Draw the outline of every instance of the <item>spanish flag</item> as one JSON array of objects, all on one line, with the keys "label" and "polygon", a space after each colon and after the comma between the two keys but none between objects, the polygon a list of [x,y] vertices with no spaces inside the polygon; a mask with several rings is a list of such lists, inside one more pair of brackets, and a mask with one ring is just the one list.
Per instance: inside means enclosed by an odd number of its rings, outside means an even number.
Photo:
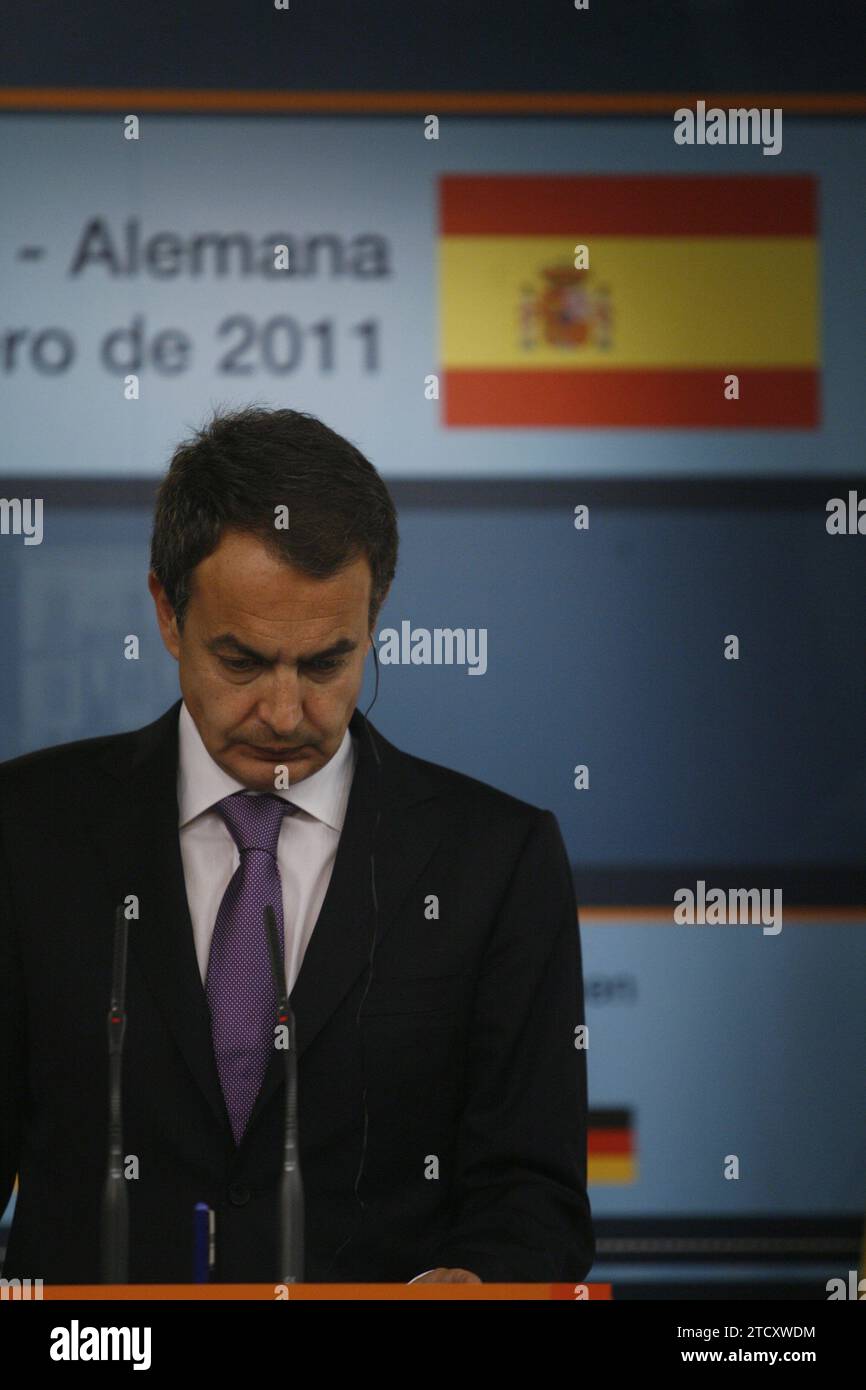
[{"label": "spanish flag", "polygon": [[440,179],[440,303],[444,425],[480,427],[815,428],[819,421],[817,189],[812,176],[752,175],[539,176],[449,175]]}]

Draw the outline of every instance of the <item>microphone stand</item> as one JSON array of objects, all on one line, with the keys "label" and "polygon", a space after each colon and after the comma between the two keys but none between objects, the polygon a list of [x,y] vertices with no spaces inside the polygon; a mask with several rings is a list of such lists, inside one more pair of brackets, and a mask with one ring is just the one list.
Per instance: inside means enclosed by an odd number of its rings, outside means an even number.
[{"label": "microphone stand", "polygon": [[290,1284],[303,1281],[304,1259],[304,1202],[299,1150],[297,1103],[297,1058],[294,1014],[290,1006],[285,983],[285,971],[281,953],[274,909],[267,905],[264,909],[264,919],[269,945],[271,966],[277,1003],[277,1023],[288,1028],[289,1046],[284,1050],[285,1110],[282,1173],[279,1194],[280,1250],[279,1283]]}]

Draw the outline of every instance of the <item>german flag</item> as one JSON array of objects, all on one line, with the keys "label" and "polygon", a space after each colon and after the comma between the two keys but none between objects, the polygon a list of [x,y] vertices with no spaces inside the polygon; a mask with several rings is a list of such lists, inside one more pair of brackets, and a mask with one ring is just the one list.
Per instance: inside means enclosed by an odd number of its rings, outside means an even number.
[{"label": "german flag", "polygon": [[637,1164],[631,1111],[627,1109],[591,1109],[589,1116],[588,1149],[588,1185],[629,1185],[637,1182]]},{"label": "german flag", "polygon": [[[477,427],[814,428],[819,422],[817,189],[814,177],[759,175],[538,176],[448,175],[440,179],[440,303],[444,425]],[[580,245],[588,247],[589,265],[581,265]]]}]

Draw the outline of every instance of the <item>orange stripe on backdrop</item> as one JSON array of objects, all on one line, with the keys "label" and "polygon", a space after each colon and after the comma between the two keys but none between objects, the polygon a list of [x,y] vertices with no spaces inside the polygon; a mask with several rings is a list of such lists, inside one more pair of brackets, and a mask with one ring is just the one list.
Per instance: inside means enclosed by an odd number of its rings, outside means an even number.
[{"label": "orange stripe on backdrop", "polygon": [[508,176],[446,175],[440,180],[440,231],[442,235],[562,235],[755,236],[811,236],[817,231],[816,180],[809,176],[757,175],[735,176],[672,175],[620,176]]},{"label": "orange stripe on backdrop", "polygon": [[[444,422],[451,427],[551,427],[600,426],[609,427],[814,428],[819,422],[818,372],[810,369],[741,369],[734,363],[712,370],[592,370],[579,368],[559,371],[510,369],[498,370],[451,369],[443,373]],[[723,393],[723,378],[730,373],[739,376],[740,400],[725,400]]]},{"label": "orange stripe on backdrop", "polygon": [[412,91],[308,91],[116,87],[0,87],[0,110],[205,111],[232,113],[302,112],[332,114],[407,114],[574,115],[644,115],[670,117],[679,106],[695,107],[699,99],[708,107],[759,107],[781,108],[785,116],[866,116],[866,94],[855,92],[826,93],[714,92],[623,93]]}]

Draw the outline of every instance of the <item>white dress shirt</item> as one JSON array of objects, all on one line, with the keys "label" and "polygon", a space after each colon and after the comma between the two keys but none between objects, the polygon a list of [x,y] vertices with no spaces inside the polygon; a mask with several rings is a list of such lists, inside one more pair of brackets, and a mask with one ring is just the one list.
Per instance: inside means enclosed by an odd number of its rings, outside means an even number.
[{"label": "white dress shirt", "polygon": [[[299,809],[282,820],[276,856],[282,888],[287,993],[291,994],[329,885],[344,819],[358,753],[348,726],[340,746],[328,762],[305,779],[275,793]],[[179,747],[177,793],[179,812],[179,835],[186,890],[200,975],[205,984],[212,936],[221,900],[240,861],[239,851],[215,803],[232,793],[249,790],[220,767],[207,751],[184,702],[179,715]]]},{"label": "white dress shirt", "polygon": [[[358,754],[348,726],[338,750],[322,768],[289,788],[274,792],[299,809],[282,820],[276,852],[282,893],[287,994],[291,994],[327,891],[339,843]],[[212,936],[222,897],[241,859],[236,844],[214,804],[232,793],[250,790],[223,770],[211,757],[184,702],[179,715],[179,748],[177,786],[180,849],[199,972],[205,985]]]}]

